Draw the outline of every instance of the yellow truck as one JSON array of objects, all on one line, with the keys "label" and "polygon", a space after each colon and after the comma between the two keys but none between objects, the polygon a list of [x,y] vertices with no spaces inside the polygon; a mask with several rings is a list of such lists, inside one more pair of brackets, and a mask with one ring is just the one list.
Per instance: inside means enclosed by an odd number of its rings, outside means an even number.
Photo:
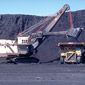
[{"label": "yellow truck", "polygon": [[85,43],[83,42],[65,42],[67,43],[63,42],[65,43],[58,43],[58,45],[60,49],[60,60],[61,64],[68,63],[78,63],[78,64],[82,62],[82,55],[85,51],[84,47],[85,49]]}]

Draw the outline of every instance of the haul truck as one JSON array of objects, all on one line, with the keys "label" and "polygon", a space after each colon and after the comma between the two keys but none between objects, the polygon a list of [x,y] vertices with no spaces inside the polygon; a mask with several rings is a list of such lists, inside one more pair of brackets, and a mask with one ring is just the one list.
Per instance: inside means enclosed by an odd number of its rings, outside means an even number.
[{"label": "haul truck", "polygon": [[82,58],[83,56],[82,55],[85,51],[85,43],[83,42],[65,42],[67,43],[63,42],[65,43],[58,43],[58,45],[60,48],[60,60],[61,64],[68,63],[78,63],[78,64],[82,62]]}]

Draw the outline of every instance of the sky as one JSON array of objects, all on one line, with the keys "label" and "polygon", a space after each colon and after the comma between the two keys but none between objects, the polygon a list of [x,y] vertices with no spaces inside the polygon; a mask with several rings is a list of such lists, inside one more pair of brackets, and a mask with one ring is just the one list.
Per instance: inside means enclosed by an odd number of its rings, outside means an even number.
[{"label": "sky", "polygon": [[72,11],[82,10],[85,9],[85,0],[0,0],[0,14],[21,14],[32,15],[45,16],[50,15],[55,13],[61,8],[63,8],[61,7],[65,4],[69,4],[70,7]]}]

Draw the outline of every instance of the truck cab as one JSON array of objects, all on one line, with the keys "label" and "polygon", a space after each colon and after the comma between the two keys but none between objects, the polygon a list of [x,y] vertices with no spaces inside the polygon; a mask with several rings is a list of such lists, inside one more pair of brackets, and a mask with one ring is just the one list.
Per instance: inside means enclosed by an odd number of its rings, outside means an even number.
[{"label": "truck cab", "polygon": [[82,59],[81,61],[82,53],[84,52],[85,44],[84,42],[69,42],[65,43],[58,43],[58,45],[60,49],[60,60],[61,64],[68,63],[81,63]]}]

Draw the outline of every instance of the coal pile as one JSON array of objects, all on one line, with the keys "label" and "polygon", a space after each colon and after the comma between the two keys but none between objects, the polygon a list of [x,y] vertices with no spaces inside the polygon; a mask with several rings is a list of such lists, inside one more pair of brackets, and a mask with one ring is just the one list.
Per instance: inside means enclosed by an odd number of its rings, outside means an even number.
[{"label": "coal pile", "polygon": [[18,33],[22,32],[23,30],[27,29],[31,26],[35,24],[41,20],[42,19],[44,18],[42,17],[27,15],[11,15],[5,14],[7,15],[0,15],[0,39],[15,39]]},{"label": "coal pile", "polygon": [[[40,20],[46,18],[44,17],[37,16],[25,15],[0,15],[0,39],[15,39],[18,33],[23,31],[23,30],[27,29],[34,24],[35,24],[40,21]],[[56,60],[59,56],[59,47],[57,47],[57,43],[60,42],[64,42],[68,41],[66,37],[66,36],[51,36],[47,38],[41,45],[38,49],[38,53],[34,56],[37,58],[41,61],[45,62],[53,60]],[[78,27],[80,27],[85,28],[85,10],[80,10],[82,11],[77,11],[72,13],[73,15],[73,23],[75,28]],[[60,31],[65,30],[70,28],[69,22],[68,13],[65,13],[61,18],[57,24],[55,26],[52,31]],[[84,41],[85,41],[85,29],[80,36],[78,40],[79,42]]]}]

